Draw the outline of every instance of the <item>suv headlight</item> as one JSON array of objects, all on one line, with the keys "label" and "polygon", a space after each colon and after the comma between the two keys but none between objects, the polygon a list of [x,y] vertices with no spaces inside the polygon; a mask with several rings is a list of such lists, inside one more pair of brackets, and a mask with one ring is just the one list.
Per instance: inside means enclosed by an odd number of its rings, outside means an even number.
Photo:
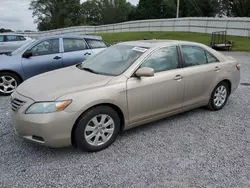
[{"label": "suv headlight", "polygon": [[57,112],[62,111],[66,108],[71,104],[72,100],[65,100],[67,101],[50,102],[40,102],[32,104],[26,111],[26,114],[43,114]]}]

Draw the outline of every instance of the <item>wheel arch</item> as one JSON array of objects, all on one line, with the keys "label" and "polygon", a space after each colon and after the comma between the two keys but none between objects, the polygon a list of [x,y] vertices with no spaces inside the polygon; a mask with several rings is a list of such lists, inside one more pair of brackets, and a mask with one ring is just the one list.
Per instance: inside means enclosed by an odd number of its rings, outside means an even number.
[{"label": "wheel arch", "polygon": [[125,123],[125,119],[124,114],[120,108],[116,105],[111,103],[99,103],[101,104],[97,104],[92,106],[88,108],[83,112],[81,114],[77,119],[75,122],[71,131],[71,142],[74,147],[75,145],[75,143],[74,132],[76,128],[76,126],[79,121],[86,112],[91,109],[99,106],[107,106],[111,108],[116,111],[119,116],[119,117],[121,121],[121,125],[119,133],[120,131],[121,133],[124,129]]},{"label": "wheel arch", "polygon": [[228,85],[229,89],[229,94],[230,96],[232,89],[231,91],[232,87],[232,84],[230,80],[228,79],[224,79],[222,80],[218,83],[224,82]]},{"label": "wheel arch", "polygon": [[19,77],[20,81],[23,82],[24,80],[20,74],[15,71],[11,70],[0,70],[0,73],[7,72],[14,74]]}]

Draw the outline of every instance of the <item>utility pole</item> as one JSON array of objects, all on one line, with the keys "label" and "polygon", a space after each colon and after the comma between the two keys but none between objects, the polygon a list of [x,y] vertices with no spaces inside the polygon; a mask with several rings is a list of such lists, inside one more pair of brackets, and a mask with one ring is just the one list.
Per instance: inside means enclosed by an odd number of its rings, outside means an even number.
[{"label": "utility pole", "polygon": [[177,5],[176,18],[179,18],[179,6],[180,0],[177,0]]}]

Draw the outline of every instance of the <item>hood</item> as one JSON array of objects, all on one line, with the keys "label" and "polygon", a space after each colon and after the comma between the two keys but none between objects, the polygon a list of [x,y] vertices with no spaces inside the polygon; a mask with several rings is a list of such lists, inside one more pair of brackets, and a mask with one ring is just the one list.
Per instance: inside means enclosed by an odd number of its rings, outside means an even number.
[{"label": "hood", "polygon": [[76,66],[67,67],[67,68],[60,69],[42,74],[29,79],[22,83],[16,90],[20,94],[27,97],[32,99],[35,101],[53,101],[62,96],[74,92],[93,88],[105,85],[114,77],[110,76],[100,75],[88,72],[87,71],[78,69]]}]

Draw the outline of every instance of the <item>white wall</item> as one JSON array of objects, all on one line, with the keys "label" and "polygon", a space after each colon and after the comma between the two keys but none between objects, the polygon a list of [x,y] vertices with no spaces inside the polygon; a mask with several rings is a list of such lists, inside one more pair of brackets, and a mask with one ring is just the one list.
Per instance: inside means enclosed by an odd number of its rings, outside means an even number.
[{"label": "white wall", "polygon": [[229,35],[239,36],[250,37],[250,18],[181,18],[177,19],[169,19],[147,20],[133,21],[114,24],[105,25],[97,26],[80,26],[54,30],[41,32],[30,32],[22,33],[33,38],[38,38],[44,36],[50,35],[65,34],[77,34],[82,35],[86,34],[103,33],[127,32],[150,31],[181,31],[190,32],[205,33],[210,34],[215,31],[219,31],[226,30]]}]

